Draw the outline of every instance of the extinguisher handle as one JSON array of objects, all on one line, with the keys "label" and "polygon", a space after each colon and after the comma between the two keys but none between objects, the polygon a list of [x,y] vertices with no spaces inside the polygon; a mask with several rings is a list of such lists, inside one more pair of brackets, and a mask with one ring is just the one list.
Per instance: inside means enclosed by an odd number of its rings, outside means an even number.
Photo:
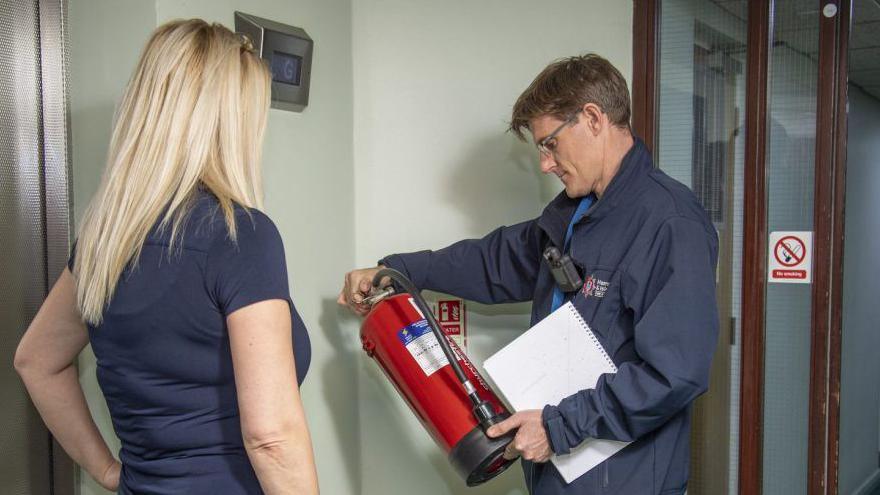
[{"label": "extinguisher handle", "polygon": [[374,305],[380,301],[395,294],[395,290],[393,286],[388,286],[387,288],[381,289],[377,292],[363,300],[363,304],[370,306]]}]

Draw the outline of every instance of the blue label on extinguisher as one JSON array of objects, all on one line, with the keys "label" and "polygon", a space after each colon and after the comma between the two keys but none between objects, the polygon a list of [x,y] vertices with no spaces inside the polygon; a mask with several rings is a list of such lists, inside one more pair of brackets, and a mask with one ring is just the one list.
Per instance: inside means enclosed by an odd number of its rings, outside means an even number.
[{"label": "blue label on extinguisher", "polygon": [[424,373],[429,376],[449,363],[440,345],[426,320],[421,320],[411,324],[404,328],[398,331],[398,337],[401,342],[408,350],[413,357],[420,366]]},{"label": "blue label on extinguisher", "polygon": [[421,320],[407,326],[398,332],[398,336],[400,340],[404,345],[408,345],[418,338],[428,333],[431,333],[431,329],[426,320]]}]

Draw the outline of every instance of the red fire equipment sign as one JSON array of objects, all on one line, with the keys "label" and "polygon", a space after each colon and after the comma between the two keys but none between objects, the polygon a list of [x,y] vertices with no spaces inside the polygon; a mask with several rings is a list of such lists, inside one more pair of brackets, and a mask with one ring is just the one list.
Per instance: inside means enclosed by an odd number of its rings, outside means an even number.
[{"label": "red fire equipment sign", "polygon": [[437,320],[446,334],[453,339],[458,346],[467,352],[466,314],[464,301],[459,299],[452,299],[450,300],[438,300],[434,310]]}]

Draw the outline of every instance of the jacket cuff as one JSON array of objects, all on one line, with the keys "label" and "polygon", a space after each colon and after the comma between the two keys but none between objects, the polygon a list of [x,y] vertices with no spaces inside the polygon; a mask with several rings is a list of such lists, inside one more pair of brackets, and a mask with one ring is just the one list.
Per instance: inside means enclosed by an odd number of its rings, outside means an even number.
[{"label": "jacket cuff", "polygon": [[402,261],[398,255],[393,254],[384,257],[377,262],[377,266],[383,265],[387,268],[394,269],[402,273],[407,274],[405,267]]},{"label": "jacket cuff", "polygon": [[566,440],[564,431],[565,427],[564,423],[564,419],[556,406],[546,405],[542,412],[542,420],[550,445],[552,451],[558,455],[565,455],[570,453],[570,449]]},{"label": "jacket cuff", "polygon": [[[403,274],[420,290],[425,289],[425,281],[430,251],[425,250],[411,253],[397,254],[392,254],[381,259],[378,263],[387,267],[397,270]],[[395,284],[396,289],[400,288]]]},{"label": "jacket cuff", "polygon": [[[411,280],[411,277],[402,261],[398,255],[389,255],[377,261],[377,266],[383,265],[385,268],[392,269],[402,273],[405,276]],[[406,292],[403,288],[397,281],[392,279],[391,284],[397,294],[401,294]]]}]

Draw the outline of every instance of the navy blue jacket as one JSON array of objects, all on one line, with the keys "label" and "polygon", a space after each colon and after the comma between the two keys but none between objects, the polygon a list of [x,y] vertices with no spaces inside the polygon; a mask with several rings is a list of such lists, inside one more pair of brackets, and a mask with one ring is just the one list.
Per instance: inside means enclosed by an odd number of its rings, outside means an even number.
[{"label": "navy blue jacket", "polygon": [[[681,494],[688,481],[691,403],[707,390],[711,359],[717,342],[718,319],[715,295],[715,273],[718,241],[714,227],[691,190],[654,167],[649,151],[639,139],[635,141],[604,194],[573,227],[570,254],[586,280],[581,290],[567,294],[618,367],[618,373],[602,375],[595,389],[581,391],[543,409],[542,417],[554,453],[563,455],[589,437],[634,442],[570,484],[566,484],[552,464],[523,463],[528,488],[532,494]],[[565,232],[580,199],[570,199],[563,193],[553,200],[537,219],[498,229],[481,239],[463,240],[443,249],[388,256],[381,262],[408,275],[417,287],[447,293],[483,303],[500,303],[533,300],[532,325],[549,314],[554,282],[541,254],[549,244],[562,248]]]}]

